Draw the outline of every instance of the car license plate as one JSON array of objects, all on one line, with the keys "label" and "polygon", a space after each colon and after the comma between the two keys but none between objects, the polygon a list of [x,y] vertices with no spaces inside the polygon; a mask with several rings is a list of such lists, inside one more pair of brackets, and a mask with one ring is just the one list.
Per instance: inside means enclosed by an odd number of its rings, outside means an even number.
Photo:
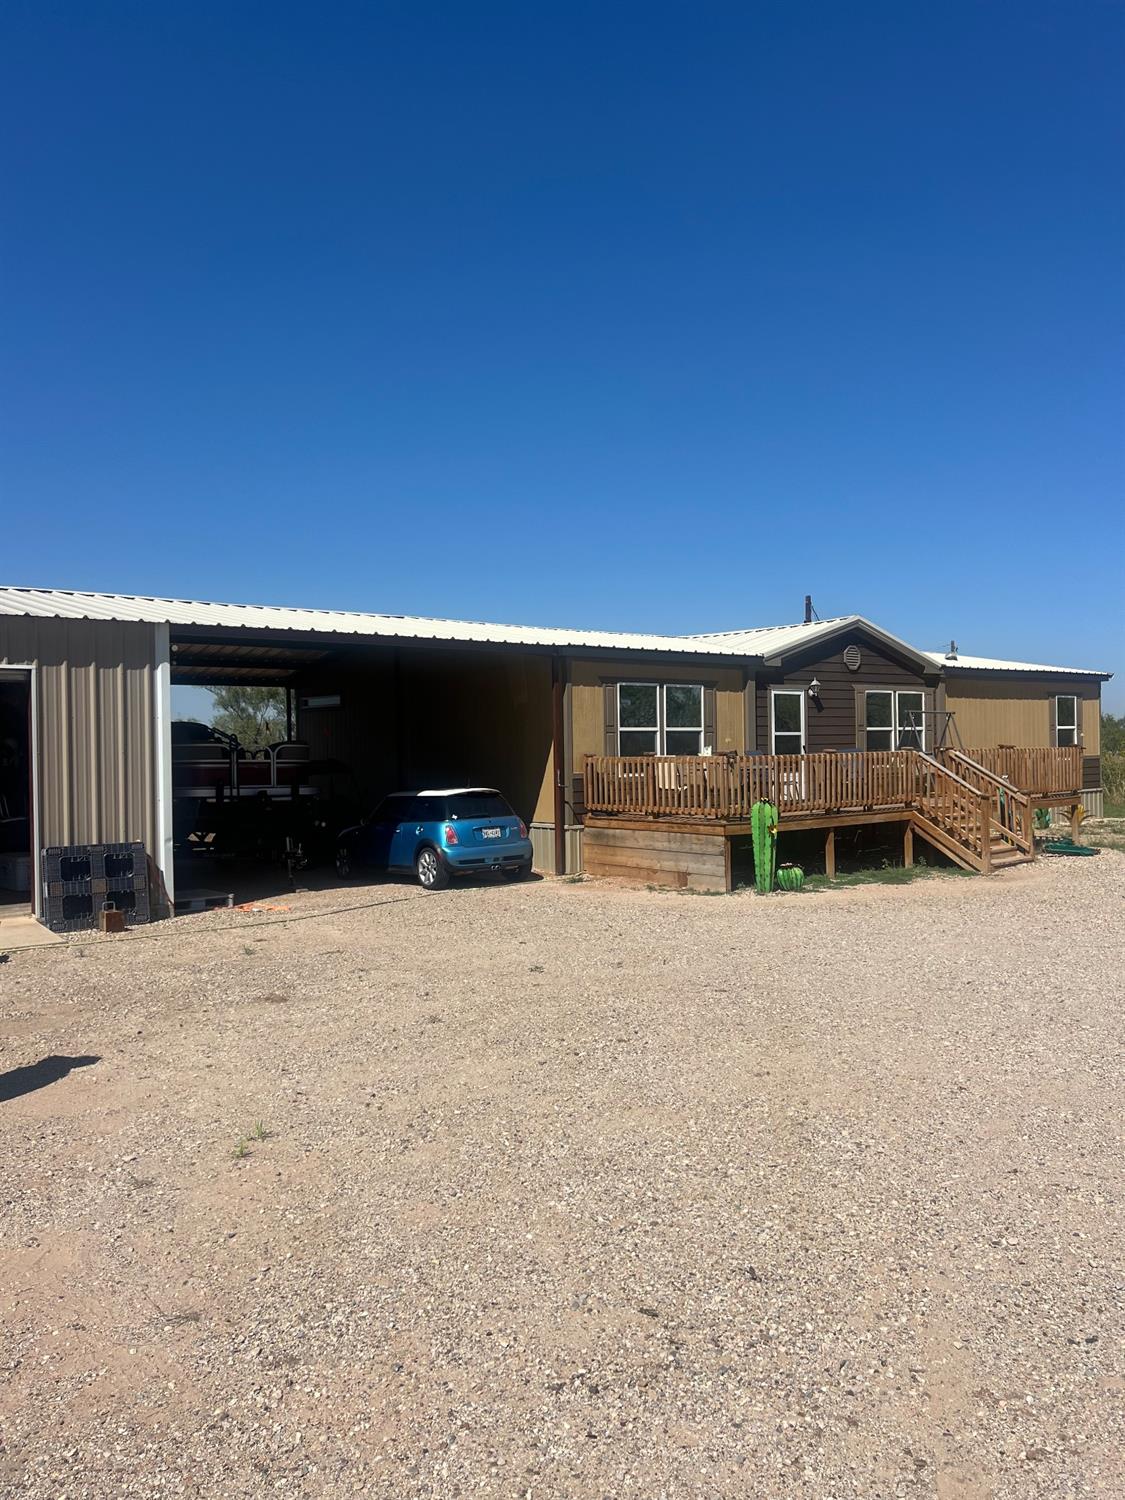
[{"label": "car license plate", "polygon": [[485,828],[481,830],[482,837],[489,839],[496,839],[501,837],[502,831],[500,828]]}]

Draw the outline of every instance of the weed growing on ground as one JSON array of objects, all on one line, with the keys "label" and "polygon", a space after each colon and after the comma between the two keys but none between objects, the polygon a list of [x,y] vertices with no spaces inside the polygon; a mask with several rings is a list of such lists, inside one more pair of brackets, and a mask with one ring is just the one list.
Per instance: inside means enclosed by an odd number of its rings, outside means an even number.
[{"label": "weed growing on ground", "polygon": [[269,1132],[265,1126],[263,1121],[259,1120],[256,1125],[253,1132],[253,1138],[260,1142],[265,1140],[269,1137]]},{"label": "weed growing on ground", "polygon": [[1079,842],[1118,852],[1125,853],[1125,819],[1112,819],[1108,818],[1099,820],[1084,820],[1079,835]]},{"label": "weed growing on ground", "polygon": [[883,867],[838,874],[831,880],[825,875],[807,875],[802,891],[831,890],[835,888],[870,884],[899,885],[925,879],[966,876],[973,876],[976,872],[954,866],[939,869],[923,865],[908,867],[887,865]]},{"label": "weed growing on ground", "polygon": [[233,1159],[240,1160],[247,1158],[250,1154],[249,1144],[245,1138],[240,1138],[232,1152]]}]

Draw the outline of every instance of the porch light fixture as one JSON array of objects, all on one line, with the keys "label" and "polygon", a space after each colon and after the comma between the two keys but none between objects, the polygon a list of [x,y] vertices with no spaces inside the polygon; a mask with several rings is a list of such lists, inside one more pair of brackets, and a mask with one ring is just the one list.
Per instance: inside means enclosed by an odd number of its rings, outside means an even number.
[{"label": "porch light fixture", "polygon": [[817,678],[814,677],[808,688],[808,696],[813,699],[819,699],[821,686]]}]

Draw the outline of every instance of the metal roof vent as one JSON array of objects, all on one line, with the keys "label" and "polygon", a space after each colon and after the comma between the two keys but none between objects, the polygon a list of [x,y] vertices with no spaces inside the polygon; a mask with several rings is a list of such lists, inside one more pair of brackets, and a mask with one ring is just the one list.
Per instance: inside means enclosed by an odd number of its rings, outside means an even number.
[{"label": "metal roof vent", "polygon": [[948,651],[945,656],[946,660],[954,661],[957,660],[958,652],[956,640],[951,640]]},{"label": "metal roof vent", "polygon": [[843,654],[843,659],[845,664],[849,671],[855,672],[860,668],[862,661],[861,653],[858,646],[854,645],[848,645]]}]

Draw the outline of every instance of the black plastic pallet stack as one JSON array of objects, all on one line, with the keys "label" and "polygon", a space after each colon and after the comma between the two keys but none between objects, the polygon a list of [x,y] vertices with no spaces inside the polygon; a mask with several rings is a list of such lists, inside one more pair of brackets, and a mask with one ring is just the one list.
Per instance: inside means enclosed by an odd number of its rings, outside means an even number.
[{"label": "black plastic pallet stack", "polygon": [[106,904],[125,912],[129,925],[150,921],[147,855],[142,842],[49,847],[42,852],[44,889],[43,919],[52,931],[63,933],[92,929],[97,925],[98,913]]}]

